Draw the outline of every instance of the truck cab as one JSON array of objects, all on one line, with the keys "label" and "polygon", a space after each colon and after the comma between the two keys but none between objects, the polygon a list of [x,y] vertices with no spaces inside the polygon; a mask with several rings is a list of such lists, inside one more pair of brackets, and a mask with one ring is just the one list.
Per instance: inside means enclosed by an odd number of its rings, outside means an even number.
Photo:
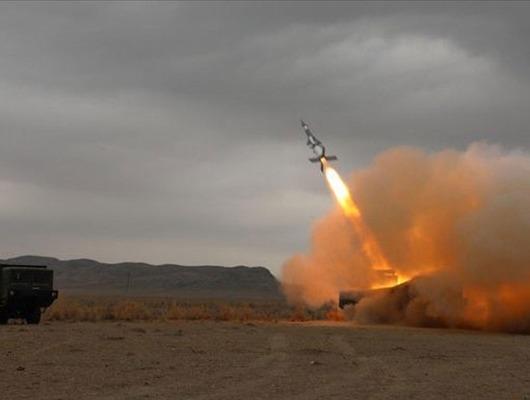
[{"label": "truck cab", "polygon": [[21,318],[26,320],[28,324],[37,324],[40,322],[42,311],[53,303],[58,296],[58,291],[53,289],[53,271],[44,266],[10,265],[0,264],[0,324],[6,324],[9,318]]}]

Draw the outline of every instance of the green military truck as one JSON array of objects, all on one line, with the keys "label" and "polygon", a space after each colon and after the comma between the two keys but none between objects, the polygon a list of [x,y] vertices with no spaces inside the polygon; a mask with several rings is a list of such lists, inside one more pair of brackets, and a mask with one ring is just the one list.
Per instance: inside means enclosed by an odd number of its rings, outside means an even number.
[{"label": "green military truck", "polygon": [[51,305],[58,296],[58,291],[53,289],[53,271],[44,266],[14,265],[0,264],[0,324],[6,324],[9,318],[21,318],[26,320],[28,324],[38,324],[41,318],[41,314],[43,310]]}]

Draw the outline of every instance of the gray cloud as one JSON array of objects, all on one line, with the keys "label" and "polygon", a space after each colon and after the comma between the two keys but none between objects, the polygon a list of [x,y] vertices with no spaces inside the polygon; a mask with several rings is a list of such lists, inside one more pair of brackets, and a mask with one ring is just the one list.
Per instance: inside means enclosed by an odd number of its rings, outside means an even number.
[{"label": "gray cloud", "polygon": [[276,272],[284,258],[307,245],[309,226],[332,204],[317,170],[306,164],[307,153],[297,119],[304,116],[342,161],[338,166],[344,173],[369,162],[376,153],[393,145],[408,144],[434,150],[446,147],[462,148],[472,141],[484,140],[510,147],[528,148],[529,138],[530,5],[522,3],[449,4],[435,3],[306,3],[75,3],[0,3],[0,223],[0,250],[4,255],[39,253],[66,257],[93,257],[111,261],[134,259],[153,262],[266,264]]}]

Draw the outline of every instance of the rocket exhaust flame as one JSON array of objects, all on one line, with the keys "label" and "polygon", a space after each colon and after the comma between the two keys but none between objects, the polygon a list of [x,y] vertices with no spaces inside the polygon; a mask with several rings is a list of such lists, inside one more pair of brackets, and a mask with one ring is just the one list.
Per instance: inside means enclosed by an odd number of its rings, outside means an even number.
[{"label": "rocket exhaust flame", "polygon": [[329,166],[325,160],[323,161],[324,169],[324,173],[330,188],[345,214],[348,216],[356,218],[360,218],[360,212],[357,206],[351,197],[349,190],[336,170]]},{"label": "rocket exhaust flame", "polygon": [[378,291],[377,295],[364,297],[354,306],[352,318],[360,322],[380,322],[426,326],[444,326],[530,333],[530,154],[521,150],[509,152],[492,145],[474,144],[464,151],[447,150],[430,154],[414,148],[396,148],[380,154],[370,166],[355,173],[350,181],[344,183],[336,171],[324,162],[324,170],[327,181],[340,206],[316,222],[312,231],[311,246],[307,254],[296,254],[283,265],[282,281],[286,295],[291,302],[317,307],[330,302],[338,303],[338,292],[353,290],[365,291],[381,285],[381,274],[376,272],[391,267],[401,281],[405,277],[413,278],[399,289]]},{"label": "rocket exhaust flame", "polygon": [[[387,261],[382,253],[376,240],[373,235],[365,224],[363,220],[359,209],[352,197],[348,188],[340,176],[335,169],[329,166],[327,162],[323,160],[324,173],[330,188],[345,215],[350,219],[361,242],[363,252],[369,260],[373,270],[388,270],[390,269]],[[374,286],[380,286],[377,282]]]}]

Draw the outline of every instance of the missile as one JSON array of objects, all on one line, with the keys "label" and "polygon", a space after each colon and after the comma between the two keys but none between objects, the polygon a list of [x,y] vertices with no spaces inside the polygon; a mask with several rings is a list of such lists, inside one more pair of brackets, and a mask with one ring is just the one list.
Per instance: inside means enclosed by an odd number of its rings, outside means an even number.
[{"label": "missile", "polygon": [[320,140],[319,141],[312,132],[307,124],[301,119],[301,124],[307,139],[306,145],[312,150],[315,156],[310,158],[309,157],[309,161],[315,163],[320,162],[321,171],[324,172],[324,163],[327,161],[334,161],[338,159],[335,155],[326,155],[326,151],[325,147]]}]

